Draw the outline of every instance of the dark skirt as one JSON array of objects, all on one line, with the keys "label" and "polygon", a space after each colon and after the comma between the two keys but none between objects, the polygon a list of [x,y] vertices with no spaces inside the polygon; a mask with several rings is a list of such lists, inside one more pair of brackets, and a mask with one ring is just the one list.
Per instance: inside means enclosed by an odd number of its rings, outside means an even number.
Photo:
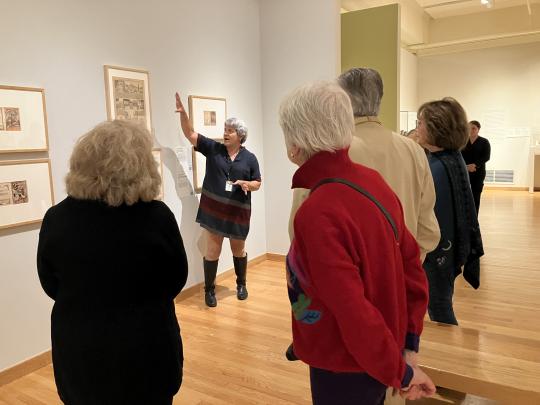
[{"label": "dark skirt", "polygon": [[204,228],[213,233],[221,235],[228,238],[234,239],[245,240],[249,232],[251,209],[250,203],[243,203],[214,194],[203,189],[201,195],[200,203],[196,221]]}]

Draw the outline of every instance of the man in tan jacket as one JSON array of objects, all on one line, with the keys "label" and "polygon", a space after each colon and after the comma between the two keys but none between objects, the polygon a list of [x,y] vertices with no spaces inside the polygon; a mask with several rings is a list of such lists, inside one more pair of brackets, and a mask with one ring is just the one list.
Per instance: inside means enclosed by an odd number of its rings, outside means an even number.
[{"label": "man in tan jacket", "polygon": [[[384,128],[378,118],[381,100],[383,95],[383,82],[378,72],[368,68],[353,68],[339,76],[338,82],[350,97],[355,117],[355,134],[348,154],[353,161],[378,171],[400,199],[403,207],[406,225],[418,242],[422,261],[425,255],[437,247],[440,237],[439,225],[434,213],[435,195],[433,180],[424,150],[414,141]],[[289,232],[292,240],[292,225],[295,213],[303,201],[309,195],[309,190],[295,188],[289,226]]]}]

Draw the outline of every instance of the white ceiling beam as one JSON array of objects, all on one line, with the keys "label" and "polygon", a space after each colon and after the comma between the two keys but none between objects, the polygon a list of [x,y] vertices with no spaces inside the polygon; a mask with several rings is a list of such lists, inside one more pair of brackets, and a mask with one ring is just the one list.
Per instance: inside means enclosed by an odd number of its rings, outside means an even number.
[{"label": "white ceiling beam", "polygon": [[435,3],[424,6],[423,7],[424,9],[428,9],[432,8],[445,6],[452,5],[467,3],[471,3],[473,1],[471,0],[455,0],[453,1],[448,1],[439,3]]},{"label": "white ceiling beam", "polygon": [[460,40],[440,42],[436,43],[412,45],[406,48],[408,51],[419,56],[425,56],[458,52],[469,50],[495,47],[502,46],[514,45],[523,43],[540,42],[540,30],[529,31],[507,34],[501,34],[477,37]]}]

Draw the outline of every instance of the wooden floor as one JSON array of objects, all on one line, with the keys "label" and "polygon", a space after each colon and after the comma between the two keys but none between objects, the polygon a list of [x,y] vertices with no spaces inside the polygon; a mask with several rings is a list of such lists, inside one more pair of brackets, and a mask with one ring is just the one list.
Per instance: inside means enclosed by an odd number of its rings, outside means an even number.
[{"label": "wooden floor", "polygon": [[[298,362],[286,362],[283,353],[290,342],[290,309],[286,292],[283,263],[267,261],[250,269],[248,279],[250,298],[244,302],[236,301],[234,279],[228,277],[218,288],[218,307],[213,309],[205,308],[201,293],[185,299],[176,306],[182,330],[185,357],[183,385],[173,404],[311,404],[306,366]],[[456,315],[461,325],[512,336],[523,336],[540,340],[540,292],[540,192],[533,195],[523,192],[489,191],[483,193],[480,221],[486,253],[482,261],[482,287],[475,291],[459,279],[457,283],[454,299]],[[61,403],[56,394],[51,365],[0,388],[0,404],[52,405]],[[450,399],[443,403],[480,404],[494,404],[471,396],[449,395]]]}]

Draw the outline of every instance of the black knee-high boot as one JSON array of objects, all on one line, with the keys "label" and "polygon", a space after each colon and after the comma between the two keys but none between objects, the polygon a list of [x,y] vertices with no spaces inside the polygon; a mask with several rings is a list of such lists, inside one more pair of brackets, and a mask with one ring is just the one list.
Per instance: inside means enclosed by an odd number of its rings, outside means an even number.
[{"label": "black knee-high boot", "polygon": [[234,266],[236,275],[237,293],[237,298],[240,300],[245,300],[248,296],[248,292],[246,286],[247,262],[247,254],[243,257],[237,257],[233,256]]},{"label": "black knee-high boot", "polygon": [[218,260],[212,261],[207,260],[204,257],[203,262],[204,267],[205,289],[205,302],[207,306],[211,307],[215,307],[217,304],[217,300],[215,294],[215,281],[217,272],[218,264]]}]

